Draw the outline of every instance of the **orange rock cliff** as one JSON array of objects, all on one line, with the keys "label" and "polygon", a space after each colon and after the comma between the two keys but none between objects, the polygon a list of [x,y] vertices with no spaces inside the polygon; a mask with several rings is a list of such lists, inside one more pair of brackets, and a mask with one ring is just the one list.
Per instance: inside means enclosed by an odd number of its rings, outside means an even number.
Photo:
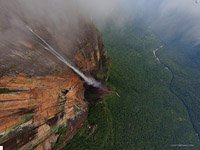
[{"label": "orange rock cliff", "polygon": [[[0,116],[0,145],[4,145],[4,149],[60,149],[76,134],[78,129],[82,127],[87,118],[88,112],[88,102],[84,95],[85,91],[84,81],[68,67],[61,62],[54,56],[47,51],[41,46],[40,42],[24,29],[15,29],[23,33],[24,38],[15,39],[15,43],[4,43],[0,45]],[[72,63],[78,67],[84,74],[89,75],[103,82],[106,78],[108,60],[101,36],[92,23],[84,23],[80,21],[80,23],[78,31],[73,39],[73,41],[69,35],[57,35],[51,31],[46,27],[39,26],[35,24],[30,25],[33,29],[36,32],[51,44],[56,49]]]}]

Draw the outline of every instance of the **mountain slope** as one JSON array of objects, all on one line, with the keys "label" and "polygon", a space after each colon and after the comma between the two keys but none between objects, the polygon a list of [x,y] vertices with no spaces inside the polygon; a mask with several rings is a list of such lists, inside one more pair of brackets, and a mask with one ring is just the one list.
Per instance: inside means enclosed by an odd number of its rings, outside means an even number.
[{"label": "mountain slope", "polygon": [[[5,41],[1,41],[0,46],[0,106],[0,145],[3,145],[5,149],[61,149],[76,133],[82,126],[87,119],[88,113],[88,102],[85,96],[85,90],[86,92],[85,83],[81,77],[44,48],[39,40],[37,39],[24,28],[20,30],[19,28],[14,28],[12,32],[17,32],[21,34],[25,34],[23,39],[19,39],[12,43]],[[41,36],[53,46],[56,50],[63,51],[62,56],[69,59],[68,61],[73,62],[84,74],[99,78],[96,74],[106,74],[107,70],[107,60],[106,51],[99,33],[91,22],[80,20],[80,35],[76,38],[77,42],[74,42],[72,48],[66,47],[62,49],[55,46],[57,44],[60,46],[58,41],[67,40],[72,40],[71,37],[67,37],[64,33],[62,38],[56,38],[56,35],[48,32],[47,27],[42,26],[38,26],[31,24],[34,31]],[[9,32],[10,29],[0,30],[0,33],[4,33]],[[103,81],[105,77],[101,75],[101,80]],[[70,56],[68,58],[69,51],[71,51]]]},{"label": "mountain slope", "polygon": [[[119,93],[120,97],[113,94],[105,98],[104,102],[95,106],[92,106],[90,113],[94,113],[96,115],[90,115],[89,124],[94,124],[96,127],[95,131],[91,133],[85,132],[86,128],[81,130],[79,134],[66,146],[66,149],[72,148],[75,149],[103,149],[107,148],[111,149],[159,149],[172,149],[172,146],[178,144],[188,144],[193,149],[198,149],[199,147],[198,137],[194,130],[187,111],[182,102],[170,89],[170,85],[172,76],[168,69],[157,61],[152,52],[163,44],[147,27],[143,26],[139,23],[135,24],[130,23],[120,28],[115,27],[114,23],[110,23],[103,32],[105,43],[111,60],[110,73],[108,84],[113,90]],[[99,115],[105,114],[106,113],[111,117],[100,117],[101,120],[94,119]],[[77,141],[88,141],[83,144]],[[101,108],[101,110],[97,109],[97,113],[93,110],[97,108]]]}]

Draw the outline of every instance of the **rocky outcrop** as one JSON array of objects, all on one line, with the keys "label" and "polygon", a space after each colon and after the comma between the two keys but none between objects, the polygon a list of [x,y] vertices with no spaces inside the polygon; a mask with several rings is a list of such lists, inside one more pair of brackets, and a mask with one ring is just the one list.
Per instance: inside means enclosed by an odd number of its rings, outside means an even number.
[{"label": "rocky outcrop", "polygon": [[[3,145],[5,149],[60,149],[75,135],[77,131],[84,123],[87,118],[88,110],[88,103],[84,95],[85,91],[84,82],[79,76],[52,55],[45,50],[36,39],[28,33],[24,31],[26,29],[19,27],[21,28],[12,29],[18,32],[22,32],[24,37],[19,39],[13,38],[18,41],[13,43],[3,41],[0,45],[0,115],[0,145]],[[47,27],[38,26],[37,24],[30,25],[38,34],[44,38],[56,48],[82,71],[86,74],[94,77],[102,81],[106,79],[107,65],[107,58],[105,49],[100,35],[93,24],[80,21],[80,27],[73,40],[67,35],[57,35],[49,31]],[[65,47],[66,43],[63,42],[64,39],[69,44]],[[4,33],[9,31],[5,29]]]}]

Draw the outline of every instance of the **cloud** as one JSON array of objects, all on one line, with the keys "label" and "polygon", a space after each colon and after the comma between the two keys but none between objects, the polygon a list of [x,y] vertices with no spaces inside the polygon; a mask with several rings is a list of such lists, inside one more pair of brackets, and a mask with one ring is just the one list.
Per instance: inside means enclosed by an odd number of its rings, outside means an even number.
[{"label": "cloud", "polygon": [[132,17],[135,18],[140,17],[146,20],[151,27],[165,39],[169,40],[173,40],[179,38],[181,41],[195,45],[200,44],[200,4],[196,3],[195,0],[154,0],[148,1],[150,0],[126,0],[127,6],[127,11],[129,14],[133,14]]},{"label": "cloud", "polygon": [[[42,24],[46,24],[53,25],[56,27],[59,26],[58,28],[60,28],[61,24],[65,24],[65,26],[69,25],[70,24],[76,24],[81,15],[81,17],[85,17],[91,19],[92,19],[97,22],[104,21],[112,15],[114,14],[113,12],[119,8],[119,1],[121,0],[100,0],[102,1],[96,0],[7,0],[5,1],[1,0],[0,3],[0,10],[1,14],[0,16],[5,15],[8,17],[6,19],[17,19],[19,20],[23,18],[23,21],[36,21]],[[3,21],[1,16],[1,23],[6,21],[5,17]]]},{"label": "cloud", "polygon": [[84,16],[86,20],[92,21],[98,25],[104,24],[108,20],[111,18],[114,18],[117,24],[123,25],[124,21],[131,20],[131,22],[135,18],[140,18],[144,20],[158,33],[165,39],[170,40],[176,39],[178,37],[184,42],[190,43],[194,45],[200,44],[200,4],[195,2],[195,0],[126,0],[0,0],[0,29],[20,25],[31,22],[37,23],[55,30],[59,33],[70,31],[78,30],[79,26],[79,18]]},{"label": "cloud", "polygon": [[[40,34],[48,32],[49,39],[53,40],[53,41],[57,47],[65,52],[67,48],[70,52],[74,48],[73,43],[77,42],[84,23],[90,22],[89,23],[93,22],[99,25],[106,21],[108,18],[112,16],[119,5],[117,0],[100,0],[102,1],[94,0],[0,0],[0,44],[2,45],[6,44],[8,48],[10,44],[14,45],[18,45],[19,41],[27,41],[27,39],[32,37],[28,35],[29,33],[25,27],[26,25],[30,26],[35,30],[41,30]],[[4,49],[0,47],[0,52]]]}]

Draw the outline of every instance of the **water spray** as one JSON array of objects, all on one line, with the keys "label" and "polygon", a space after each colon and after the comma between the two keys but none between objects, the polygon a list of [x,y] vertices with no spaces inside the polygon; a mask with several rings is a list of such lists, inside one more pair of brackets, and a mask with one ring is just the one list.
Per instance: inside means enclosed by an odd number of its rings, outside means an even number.
[{"label": "water spray", "polygon": [[42,44],[45,48],[47,50],[52,54],[58,59],[68,66],[70,68],[82,78],[88,85],[93,86],[97,88],[101,87],[101,83],[97,81],[93,78],[92,77],[88,77],[85,75],[70,63],[60,54],[48,43],[40,36],[35,32],[34,32],[32,28],[27,25],[26,26],[26,27],[35,37],[41,41],[42,41],[43,44]]}]

